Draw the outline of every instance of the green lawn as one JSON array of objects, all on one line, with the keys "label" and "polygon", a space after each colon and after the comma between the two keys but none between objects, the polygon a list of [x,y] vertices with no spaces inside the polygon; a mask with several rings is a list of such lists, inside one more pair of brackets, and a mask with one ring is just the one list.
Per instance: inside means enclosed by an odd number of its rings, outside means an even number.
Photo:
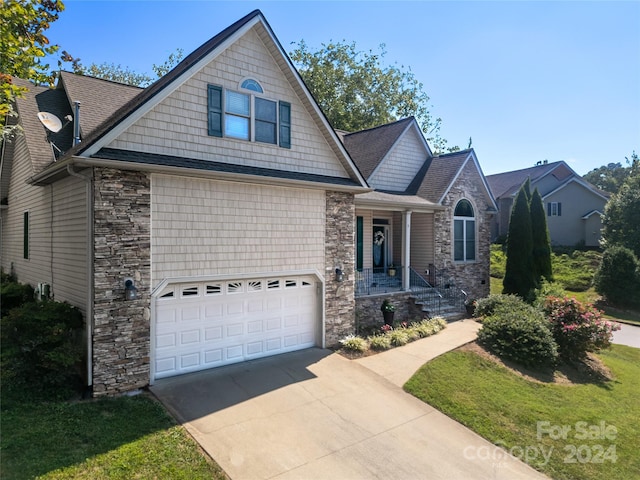
[{"label": "green lawn", "polygon": [[[424,365],[404,386],[407,391],[465,425],[495,444],[503,446],[514,455],[527,460],[530,465],[557,480],[637,479],[640,472],[640,456],[637,451],[640,428],[640,405],[637,381],[640,376],[640,350],[615,344],[612,349],[601,353],[600,357],[613,373],[614,379],[608,382],[565,385],[530,381],[498,364],[473,352],[460,350],[447,353]],[[542,457],[551,452],[548,464]],[[563,427],[566,433],[556,435]]]},{"label": "green lawn", "polygon": [[1,423],[2,435],[0,442],[2,460],[0,474],[1,479],[93,479],[223,479],[228,478],[216,464],[209,462],[183,428],[177,425],[158,402],[145,395],[85,401],[32,401],[26,392],[15,391],[9,392],[3,387],[2,394]]}]

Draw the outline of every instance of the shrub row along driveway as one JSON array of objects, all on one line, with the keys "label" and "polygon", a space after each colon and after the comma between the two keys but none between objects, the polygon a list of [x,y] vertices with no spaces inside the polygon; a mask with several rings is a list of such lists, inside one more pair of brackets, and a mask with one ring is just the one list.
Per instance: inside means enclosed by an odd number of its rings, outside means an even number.
[{"label": "shrub row along driveway", "polygon": [[[513,479],[547,478],[517,460],[506,457],[491,444],[359,363],[321,349],[311,349],[261,360],[160,381],[151,389],[204,448],[233,479],[302,478],[468,479]],[[417,341],[426,345],[438,335]]]}]

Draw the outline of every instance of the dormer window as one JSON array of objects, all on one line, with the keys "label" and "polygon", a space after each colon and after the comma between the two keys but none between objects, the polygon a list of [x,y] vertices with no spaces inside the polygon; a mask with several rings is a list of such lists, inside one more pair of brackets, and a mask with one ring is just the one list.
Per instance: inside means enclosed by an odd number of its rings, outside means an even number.
[{"label": "dormer window", "polygon": [[277,145],[284,148],[290,148],[291,120],[291,105],[287,102],[273,100],[257,94],[263,93],[262,87],[256,80],[246,79],[239,84],[239,88],[256,93],[245,93],[228,89],[215,85],[208,85],[208,131],[209,135]]}]

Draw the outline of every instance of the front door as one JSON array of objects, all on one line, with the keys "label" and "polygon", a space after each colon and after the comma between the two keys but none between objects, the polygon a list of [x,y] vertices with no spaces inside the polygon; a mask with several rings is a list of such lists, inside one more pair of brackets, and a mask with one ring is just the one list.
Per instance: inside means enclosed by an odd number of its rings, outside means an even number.
[{"label": "front door", "polygon": [[388,256],[388,241],[389,229],[387,225],[377,225],[373,224],[373,246],[372,250],[373,256],[373,266],[374,272],[384,272],[386,268]]}]

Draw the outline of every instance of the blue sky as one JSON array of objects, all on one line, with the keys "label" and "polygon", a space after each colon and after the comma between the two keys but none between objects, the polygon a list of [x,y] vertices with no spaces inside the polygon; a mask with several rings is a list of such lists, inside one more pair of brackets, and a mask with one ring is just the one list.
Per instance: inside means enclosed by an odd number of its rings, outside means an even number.
[{"label": "blue sky", "polygon": [[272,1],[111,1],[65,0],[66,9],[48,31],[49,40],[87,64],[115,63],[135,71],[152,74],[152,64],[161,64],[179,47],[187,54],[229,25],[259,7],[287,52],[301,39],[314,49],[330,41],[354,41],[360,50],[377,50],[384,42],[387,53],[384,62],[410,68],[431,99],[431,113],[442,120],[441,134],[450,144],[466,148],[470,136],[485,175],[529,167],[542,160],[565,160],[579,175],[611,162],[624,162],[634,150],[640,154],[640,2],[588,1],[503,1],[493,2],[471,1],[356,1],[352,2]]}]

